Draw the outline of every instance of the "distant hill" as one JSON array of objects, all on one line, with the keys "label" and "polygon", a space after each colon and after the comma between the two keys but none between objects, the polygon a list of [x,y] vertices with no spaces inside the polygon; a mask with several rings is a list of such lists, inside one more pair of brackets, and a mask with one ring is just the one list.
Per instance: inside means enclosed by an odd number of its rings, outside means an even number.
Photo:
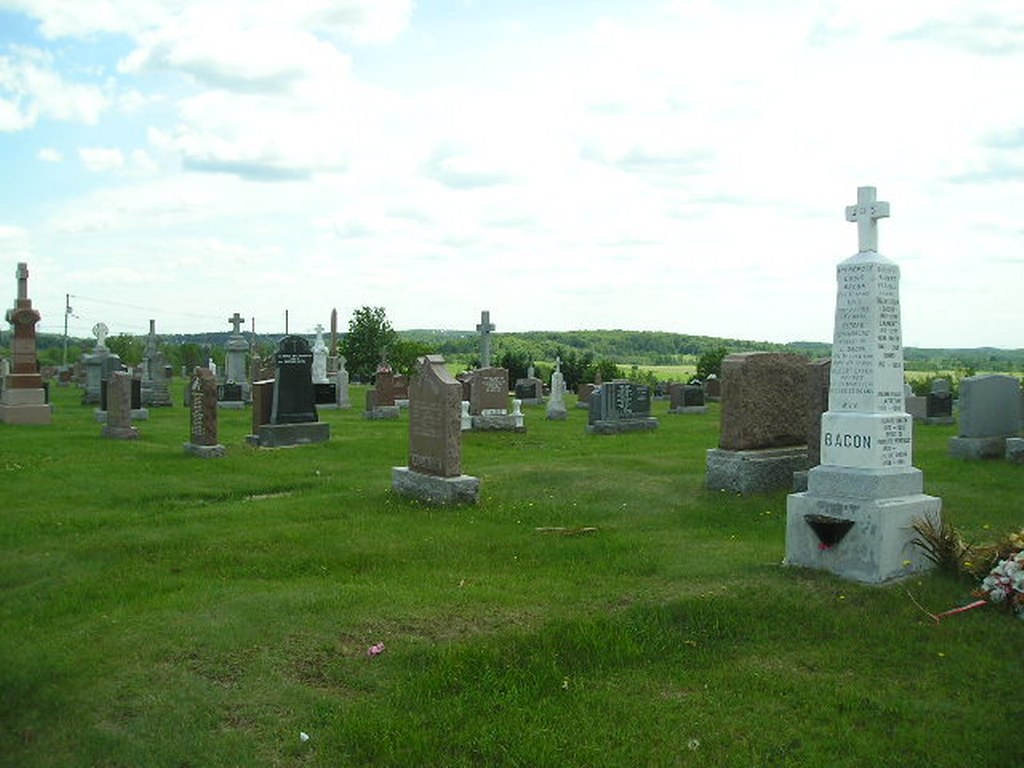
[{"label": "distant hill", "polygon": [[[760,341],[661,332],[613,330],[548,331],[494,334],[495,349],[508,345],[524,349],[537,361],[553,361],[560,348],[592,353],[597,360],[606,359],[621,365],[675,365],[692,363],[706,351],[723,348],[730,352],[755,351],[785,351],[799,353],[813,359],[831,355],[831,344],[819,342],[799,341],[782,344]],[[917,371],[944,370],[1024,372],[1024,349],[1009,350],[990,347],[972,348],[927,348],[905,347],[904,355],[906,369]],[[471,358],[478,353],[479,337],[475,331],[438,329],[410,329],[397,332],[403,339],[420,342],[449,357]],[[218,331],[192,334],[160,334],[161,343],[171,345],[194,344],[213,349],[223,348],[231,332]],[[63,345],[63,337],[51,334],[39,334],[39,348],[44,349]],[[94,346],[95,339],[68,339],[72,348],[88,350]],[[278,334],[259,335],[261,345],[273,344]]]}]

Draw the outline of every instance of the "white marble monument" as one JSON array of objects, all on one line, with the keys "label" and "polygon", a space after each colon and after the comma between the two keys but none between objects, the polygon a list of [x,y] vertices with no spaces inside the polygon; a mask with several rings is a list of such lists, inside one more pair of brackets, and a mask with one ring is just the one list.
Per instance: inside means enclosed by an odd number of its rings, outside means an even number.
[{"label": "white marble monument", "polygon": [[808,491],[789,495],[787,505],[786,564],[832,571],[843,577],[867,583],[879,583],[929,568],[930,564],[914,544],[913,520],[928,517],[938,522],[942,500],[923,494],[923,473],[912,466],[912,417],[905,411],[898,266],[877,252],[877,219],[889,216],[889,204],[876,201],[874,187],[858,188],[858,203],[846,209],[846,220],[858,223],[859,252],[837,266],[838,285],[828,411],[821,418],[821,464],[808,472]]}]

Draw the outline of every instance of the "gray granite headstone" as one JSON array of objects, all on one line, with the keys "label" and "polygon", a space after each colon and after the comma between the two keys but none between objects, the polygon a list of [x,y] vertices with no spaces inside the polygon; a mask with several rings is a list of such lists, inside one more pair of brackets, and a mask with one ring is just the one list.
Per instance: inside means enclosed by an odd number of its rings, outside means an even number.
[{"label": "gray granite headstone", "polygon": [[132,377],[128,373],[119,371],[111,373],[107,381],[106,395],[107,399],[106,423],[101,433],[105,437],[119,439],[134,439],[138,437],[138,432],[131,422]]},{"label": "gray granite headstone", "polygon": [[1006,439],[1017,436],[1021,429],[1022,418],[1021,407],[1021,384],[1015,377],[1001,374],[971,376],[960,383],[959,435],[949,440],[950,455],[956,458],[973,459],[1005,457]]},{"label": "gray granite headstone", "polygon": [[218,429],[217,412],[218,402],[217,383],[212,371],[204,368],[196,368],[190,380],[189,387],[191,395],[190,410],[190,430],[189,441],[183,446],[187,453],[205,458],[219,457],[225,455],[225,448],[218,440]]}]

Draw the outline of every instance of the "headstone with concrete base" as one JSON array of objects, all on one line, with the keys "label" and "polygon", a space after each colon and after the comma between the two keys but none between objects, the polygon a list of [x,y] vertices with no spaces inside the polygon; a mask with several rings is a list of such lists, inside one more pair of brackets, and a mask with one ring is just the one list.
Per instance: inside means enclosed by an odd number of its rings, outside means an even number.
[{"label": "headstone with concrete base", "polygon": [[[329,441],[330,433],[329,424],[319,421],[316,409],[311,374],[312,356],[307,339],[290,334],[282,339],[274,356],[276,373],[274,381],[269,423],[262,424],[257,426],[258,446],[263,447],[281,447]],[[254,404],[254,423],[256,417]]]},{"label": "headstone with concrete base", "polygon": [[431,504],[439,505],[476,503],[479,496],[480,479],[462,474],[460,411],[462,387],[447,369],[441,356],[432,356],[419,358],[416,374],[409,386],[409,456],[407,466],[392,468],[392,487],[399,494],[416,498]]},{"label": "headstone with concrete base", "polygon": [[972,460],[1006,456],[1006,439],[1018,436],[1022,425],[1022,406],[1020,381],[1014,377],[1002,374],[990,374],[965,378],[960,384],[959,413],[959,435],[949,439],[949,450],[951,457]]},{"label": "headstone with concrete base", "polygon": [[131,410],[132,384],[132,377],[126,372],[117,371],[111,373],[107,381],[106,395],[107,399],[106,421],[102,431],[103,437],[118,439],[137,439],[138,431],[132,424]]},{"label": "headstone with concrete base", "polygon": [[210,369],[196,368],[189,384],[191,392],[190,417],[190,432],[189,441],[184,444],[184,452],[204,458],[217,458],[225,455],[225,447],[218,442],[217,403],[217,382]]},{"label": "headstone with concrete base", "polygon": [[375,375],[374,388],[366,391],[366,407],[364,413],[364,418],[374,420],[389,420],[398,419],[400,415],[400,408],[396,402],[396,395],[395,374],[385,357],[377,367]]},{"label": "headstone with concrete base", "polygon": [[932,381],[931,390],[926,397],[926,412],[924,422],[928,424],[939,425],[954,424],[953,407],[953,396],[949,380],[940,378]]},{"label": "headstone with concrete base", "polygon": [[825,570],[859,582],[880,583],[930,568],[930,563],[915,544],[914,522],[919,519],[940,523],[941,499],[923,494],[923,473],[912,466],[912,417],[905,411],[898,266],[877,252],[877,219],[889,215],[888,204],[876,202],[874,187],[858,189],[858,204],[847,209],[847,219],[858,223],[860,251],[837,266],[837,299],[828,411],[821,418],[821,464],[808,472],[808,490],[787,497],[786,564]]},{"label": "headstone with concrete base", "polygon": [[506,368],[488,367],[473,371],[469,382],[470,396],[470,411],[472,419],[472,429],[476,431],[522,431],[522,415],[509,412],[509,374]]},{"label": "headstone with concrete base", "polygon": [[721,405],[719,446],[706,452],[706,484],[708,488],[748,494],[792,488],[794,473],[807,468],[806,425],[806,358],[796,354],[761,352],[728,355],[723,361],[721,368]]},{"label": "headstone with concrete base", "polygon": [[708,412],[703,385],[697,384],[687,384],[673,383],[668,385],[669,408],[667,413],[674,414],[703,414]]},{"label": "headstone with concrete base", "polygon": [[251,402],[251,385],[248,379],[246,362],[249,346],[239,328],[246,321],[235,311],[233,316],[227,319],[233,330],[225,345],[225,367],[223,385],[218,392],[219,408],[238,409],[244,408],[246,403]]},{"label": "headstone with concrete base", "polygon": [[17,296],[14,307],[6,312],[6,319],[13,327],[13,336],[11,340],[12,364],[3,379],[0,395],[0,421],[9,424],[33,424],[46,425],[52,423],[52,409],[47,400],[47,394],[39,369],[36,347],[36,325],[40,319],[40,313],[32,307],[32,303],[28,296],[27,284],[29,275],[26,263],[18,263],[16,272],[17,284]]},{"label": "headstone with concrete base", "polygon": [[658,428],[658,420],[651,416],[651,391],[649,386],[637,384],[626,380],[617,379],[602,384],[591,393],[589,416],[586,432],[592,434],[618,434],[628,432],[654,430]]},{"label": "headstone with concrete base", "polygon": [[551,378],[550,391],[550,395],[546,411],[546,418],[549,420],[565,420],[567,417],[567,410],[565,402],[565,380],[560,368],[561,362],[560,358],[556,358],[556,366]]}]

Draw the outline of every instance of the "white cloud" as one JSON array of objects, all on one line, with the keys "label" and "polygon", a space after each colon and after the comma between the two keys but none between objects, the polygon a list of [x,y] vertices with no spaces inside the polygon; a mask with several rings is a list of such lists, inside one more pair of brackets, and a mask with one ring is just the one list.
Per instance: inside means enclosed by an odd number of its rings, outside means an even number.
[{"label": "white cloud", "polygon": [[45,52],[27,48],[15,48],[11,55],[0,56],[0,131],[21,131],[32,127],[41,119],[69,122],[76,122],[92,125],[96,124],[102,111],[108,106],[108,99],[100,87],[69,82],[55,72],[53,58]]},{"label": "white cloud", "polygon": [[58,150],[51,148],[41,148],[37,154],[38,159],[44,162],[51,163],[60,163],[63,159],[63,155]]},{"label": "white cloud", "polygon": [[82,148],[77,151],[82,164],[89,170],[95,172],[103,172],[123,169],[125,162],[124,154],[118,149],[104,148]]}]

